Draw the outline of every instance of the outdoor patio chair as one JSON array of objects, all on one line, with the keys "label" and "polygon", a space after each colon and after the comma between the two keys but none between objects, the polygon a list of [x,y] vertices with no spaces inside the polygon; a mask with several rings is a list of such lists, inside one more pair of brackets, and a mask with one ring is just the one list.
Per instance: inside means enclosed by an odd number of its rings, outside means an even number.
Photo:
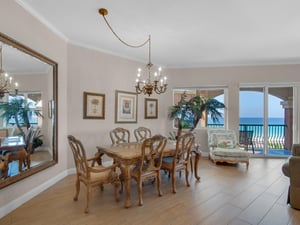
[{"label": "outdoor patio chair", "polygon": [[253,154],[255,154],[255,152],[253,142],[253,131],[239,131],[239,144],[244,145],[246,151],[247,150],[248,152],[248,147],[251,146]]}]

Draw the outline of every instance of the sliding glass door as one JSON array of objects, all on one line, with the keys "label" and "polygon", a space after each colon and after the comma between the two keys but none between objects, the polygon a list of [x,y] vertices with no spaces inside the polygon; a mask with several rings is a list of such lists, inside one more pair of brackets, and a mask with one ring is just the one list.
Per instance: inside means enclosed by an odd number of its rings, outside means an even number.
[{"label": "sliding glass door", "polygon": [[264,155],[264,137],[265,136],[264,131],[264,88],[260,87],[256,87],[248,88],[240,88],[240,128],[239,126],[240,134],[240,143],[246,145],[248,151],[254,154]]},{"label": "sliding glass door", "polygon": [[240,87],[240,140],[244,140],[245,138],[241,136],[247,133],[248,137],[248,142],[246,143],[249,153],[250,151],[256,156],[264,156],[281,157],[290,155],[290,151],[293,140],[292,141],[293,133],[293,104],[292,100],[293,94],[293,88],[286,86],[277,87],[267,86],[261,87]]}]

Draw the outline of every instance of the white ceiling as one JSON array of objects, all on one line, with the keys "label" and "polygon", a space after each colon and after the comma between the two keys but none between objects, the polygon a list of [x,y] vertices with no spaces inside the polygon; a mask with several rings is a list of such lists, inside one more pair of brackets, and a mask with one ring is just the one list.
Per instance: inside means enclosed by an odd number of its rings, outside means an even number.
[{"label": "white ceiling", "polygon": [[216,66],[249,65],[256,65],[300,63],[300,0],[183,0],[67,0],[17,0],[21,5],[53,30],[70,42],[139,61],[147,62],[147,46],[140,49],[132,49],[122,44],[107,27],[102,17],[98,13],[98,8],[106,8],[109,12],[107,18],[116,33],[126,41],[132,44],[138,44],[144,41],[151,33],[152,41],[152,63],[170,68]]}]

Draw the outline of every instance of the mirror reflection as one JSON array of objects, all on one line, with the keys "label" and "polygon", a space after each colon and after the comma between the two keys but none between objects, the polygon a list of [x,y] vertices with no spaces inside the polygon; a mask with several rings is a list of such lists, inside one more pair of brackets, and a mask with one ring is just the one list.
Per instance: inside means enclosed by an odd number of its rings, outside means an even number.
[{"label": "mirror reflection", "polygon": [[0,158],[0,188],[4,187],[52,165],[57,162],[56,123],[56,107],[57,89],[56,85],[57,69],[57,64],[53,61],[10,38],[5,35],[0,33],[0,134]]}]

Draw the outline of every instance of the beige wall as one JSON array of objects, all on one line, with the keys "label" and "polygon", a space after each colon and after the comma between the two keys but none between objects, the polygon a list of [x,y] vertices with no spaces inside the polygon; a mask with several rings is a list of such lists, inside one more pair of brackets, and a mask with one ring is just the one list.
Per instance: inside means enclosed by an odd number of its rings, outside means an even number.
[{"label": "beige wall", "polygon": [[[124,59],[97,51],[80,47],[70,44],[68,47],[68,68],[69,72],[68,83],[68,106],[71,111],[68,115],[68,129],[69,133],[75,135],[81,139],[89,155],[94,154],[97,145],[111,143],[108,132],[113,128],[120,126],[128,129],[132,132],[131,140],[134,141],[133,130],[138,126],[144,126],[152,128],[152,134],[159,133],[164,133],[165,129],[165,112],[167,107],[165,103],[165,95],[160,96],[154,95],[150,98],[159,98],[158,105],[158,119],[144,119],[144,99],[148,96],[138,95],[138,123],[126,124],[115,124],[115,91],[118,90],[130,92],[135,92],[134,88],[137,68],[145,66],[143,64]],[[83,91],[92,92],[105,94],[105,120],[83,119]],[[73,166],[73,159],[69,157],[69,166]]]},{"label": "beige wall", "polygon": [[[170,89],[176,87],[188,87],[223,86],[228,88],[228,101],[226,105],[228,122],[228,128],[231,129],[237,130],[239,125],[239,88],[241,84],[254,84],[252,85],[262,84],[273,85],[292,84],[296,87],[299,87],[300,83],[300,65],[273,65],[269,66],[248,66],[228,67],[206,68],[178,69],[167,69],[168,79]],[[206,129],[201,129],[197,131],[198,136],[196,141],[198,141],[203,151],[208,151]],[[172,94],[168,92],[167,100],[172,101]],[[171,123],[169,120],[167,127],[171,127]],[[294,137],[294,139],[297,143],[300,140]],[[185,80],[181,78],[185,76]],[[299,111],[297,116],[299,119]],[[297,129],[295,133],[299,133]]]},{"label": "beige wall", "polygon": [[[48,29],[20,7],[15,1],[7,0],[1,0],[0,7],[0,23],[1,31],[24,44],[58,62],[58,107],[58,164],[8,187],[0,190],[0,206],[4,207],[15,201],[24,194],[28,193],[35,187],[43,184],[49,179],[73,167],[73,160],[67,145],[67,134],[72,134],[78,136],[86,147],[88,155],[92,155],[97,145],[110,143],[108,131],[113,128],[119,126],[125,127],[132,131],[137,125],[150,127],[154,133],[161,133],[165,134],[172,129],[171,123],[167,118],[167,110],[172,102],[172,88],[177,87],[213,86],[217,85],[228,86],[229,101],[227,106],[228,112],[229,128],[235,129],[238,125],[238,93],[240,83],[257,83],[261,82],[270,83],[278,83],[300,82],[300,65],[271,66],[235,67],[188,69],[170,69],[166,70],[168,76],[169,88],[166,94],[159,96],[151,96],[159,99],[158,112],[159,119],[144,119],[144,99],[148,96],[138,95],[138,124],[115,124],[114,120],[115,104],[115,90],[134,91],[134,82],[136,74],[136,68],[145,64],[128,60],[71,44]],[[83,91],[101,93],[106,94],[105,115],[105,120],[95,120],[83,119]],[[198,140],[201,144],[206,142],[206,130],[200,130]]]},{"label": "beige wall", "polygon": [[14,1],[8,0],[1,0],[0,7],[0,31],[5,34],[13,38],[27,46],[49,57],[58,63],[58,76],[59,106],[58,110],[59,118],[59,124],[58,128],[59,132],[58,144],[59,158],[59,164],[48,169],[0,190],[0,212],[8,209],[1,208],[8,205],[8,208],[13,206],[13,202],[19,203],[18,200],[25,194],[30,193],[31,190],[47,181],[51,178],[61,173],[67,169],[67,165],[66,160],[67,156],[66,152],[67,148],[67,144],[65,140],[67,132],[67,81],[67,43],[52,32],[39,22]]}]

